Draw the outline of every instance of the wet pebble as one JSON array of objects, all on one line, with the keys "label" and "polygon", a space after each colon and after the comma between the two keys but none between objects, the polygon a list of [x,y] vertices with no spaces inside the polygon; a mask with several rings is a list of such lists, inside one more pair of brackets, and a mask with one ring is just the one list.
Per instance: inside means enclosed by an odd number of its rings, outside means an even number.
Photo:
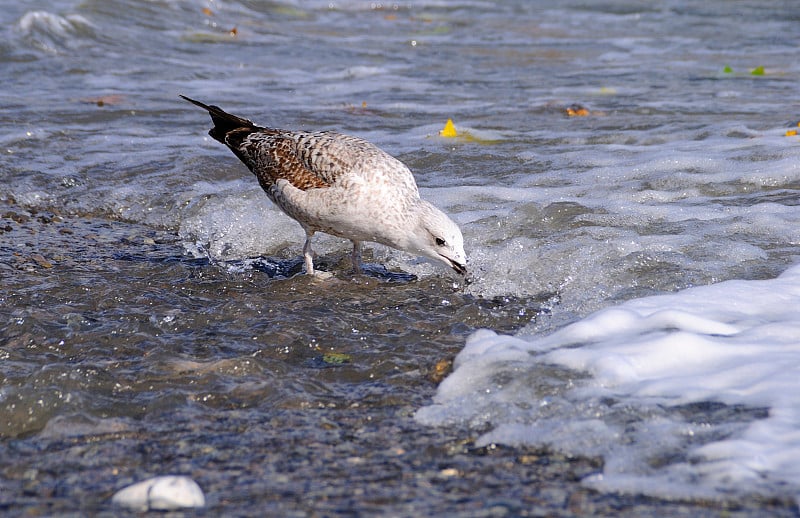
[{"label": "wet pebble", "polygon": [[50,269],[48,268],[53,268],[53,264],[43,256],[35,253],[31,255],[31,259],[33,259],[40,267]]},{"label": "wet pebble", "polygon": [[131,509],[144,511],[151,510],[158,510],[165,511],[186,508],[197,508],[205,506],[205,498],[201,489],[195,481],[188,477],[182,476],[159,476],[129,486],[115,493],[112,499],[112,503]]}]

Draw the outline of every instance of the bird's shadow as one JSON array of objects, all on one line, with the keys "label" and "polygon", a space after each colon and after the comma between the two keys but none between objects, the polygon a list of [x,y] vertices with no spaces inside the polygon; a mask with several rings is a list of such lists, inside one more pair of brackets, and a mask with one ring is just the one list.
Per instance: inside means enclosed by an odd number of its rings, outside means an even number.
[{"label": "bird's shadow", "polygon": [[[303,258],[289,259],[280,259],[264,257],[257,257],[242,260],[226,261],[226,265],[235,269],[250,269],[264,273],[271,278],[289,278],[305,274]],[[361,265],[362,271],[360,275],[376,279],[383,282],[390,283],[403,284],[414,282],[418,279],[416,275],[407,273],[388,270],[383,264],[365,263]],[[341,275],[348,276],[358,275],[348,268],[342,269],[340,263],[327,261],[323,258],[318,258],[315,262],[315,268],[322,272],[329,272],[337,276]]]},{"label": "bird's shadow", "polygon": [[[265,273],[271,279],[286,279],[298,276],[305,275],[303,258],[284,259],[269,257],[258,257],[226,261],[217,261],[206,258],[193,258],[182,255],[165,255],[128,253],[114,253],[114,259],[126,261],[158,263],[179,263],[191,268],[200,268],[216,265],[233,272],[243,272],[249,270]],[[372,263],[363,263],[361,276],[372,278],[385,283],[405,284],[417,281],[417,276],[407,273],[388,270],[384,265]],[[315,261],[316,268],[322,272],[329,272],[336,277],[345,278],[351,278],[359,275],[354,273],[348,264],[344,265],[344,261],[338,261],[322,257]]]}]

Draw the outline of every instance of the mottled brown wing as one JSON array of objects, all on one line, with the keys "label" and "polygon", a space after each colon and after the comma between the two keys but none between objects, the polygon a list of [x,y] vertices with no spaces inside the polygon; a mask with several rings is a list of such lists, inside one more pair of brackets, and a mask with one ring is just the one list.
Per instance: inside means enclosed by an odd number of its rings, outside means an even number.
[{"label": "mottled brown wing", "polygon": [[413,175],[404,164],[370,142],[358,137],[331,132],[320,132],[314,133],[296,132],[291,134],[297,142],[297,154],[302,163],[317,177],[329,184],[337,183],[342,177],[351,177],[370,184],[379,185],[386,189],[391,189],[417,193],[417,187]]},{"label": "mottled brown wing", "polygon": [[216,106],[206,104],[181,94],[182,98],[208,111],[215,126],[208,132],[214,139],[227,145],[254,174],[267,193],[273,184],[280,179],[285,179],[301,190],[328,187],[342,174],[348,170],[358,158],[346,141],[356,141],[355,146],[372,146],[354,137],[346,137],[332,133],[298,133],[257,126],[250,121],[228,113]]},{"label": "mottled brown wing", "polygon": [[316,176],[328,184],[332,184],[341,176],[349,173],[366,174],[372,165],[395,161],[392,157],[372,144],[360,138],[333,132],[317,132],[311,133],[297,132],[292,134],[296,142],[296,152],[298,157],[307,168]]},{"label": "mottled brown wing", "polygon": [[242,128],[229,132],[226,136],[226,143],[254,174],[257,178],[262,188],[268,191],[271,186],[280,179],[285,179],[300,190],[328,187],[330,183],[310,169],[297,155],[297,143],[290,133],[285,133],[279,130],[272,130],[261,128],[256,131],[246,128]]}]

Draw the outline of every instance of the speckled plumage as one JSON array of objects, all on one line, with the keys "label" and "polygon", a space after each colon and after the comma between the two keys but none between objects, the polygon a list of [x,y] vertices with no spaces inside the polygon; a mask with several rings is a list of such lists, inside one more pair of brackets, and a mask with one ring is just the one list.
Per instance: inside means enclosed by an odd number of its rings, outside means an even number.
[{"label": "speckled plumage", "polygon": [[403,163],[363,139],[333,132],[299,132],[260,127],[248,120],[229,114],[218,107],[181,96],[188,101],[207,110],[215,125],[208,133],[216,140],[228,146],[253,173],[268,196],[282,211],[299,222],[306,232],[304,254],[307,273],[314,274],[311,238],[317,230],[353,241],[353,267],[360,272],[360,246],[363,241],[375,242],[442,261],[460,274],[466,274],[463,238],[457,225],[433,205],[421,199],[413,175]]}]

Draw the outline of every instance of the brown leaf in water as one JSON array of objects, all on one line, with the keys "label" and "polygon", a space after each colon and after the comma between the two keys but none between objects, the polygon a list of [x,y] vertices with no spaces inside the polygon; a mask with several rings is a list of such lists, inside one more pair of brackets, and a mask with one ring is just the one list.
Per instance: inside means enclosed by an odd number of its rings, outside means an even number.
[{"label": "brown leaf in water", "polygon": [[83,98],[79,100],[82,102],[92,104],[96,104],[97,106],[102,107],[106,105],[118,105],[125,99],[125,95],[113,94],[106,95],[95,97]]}]

